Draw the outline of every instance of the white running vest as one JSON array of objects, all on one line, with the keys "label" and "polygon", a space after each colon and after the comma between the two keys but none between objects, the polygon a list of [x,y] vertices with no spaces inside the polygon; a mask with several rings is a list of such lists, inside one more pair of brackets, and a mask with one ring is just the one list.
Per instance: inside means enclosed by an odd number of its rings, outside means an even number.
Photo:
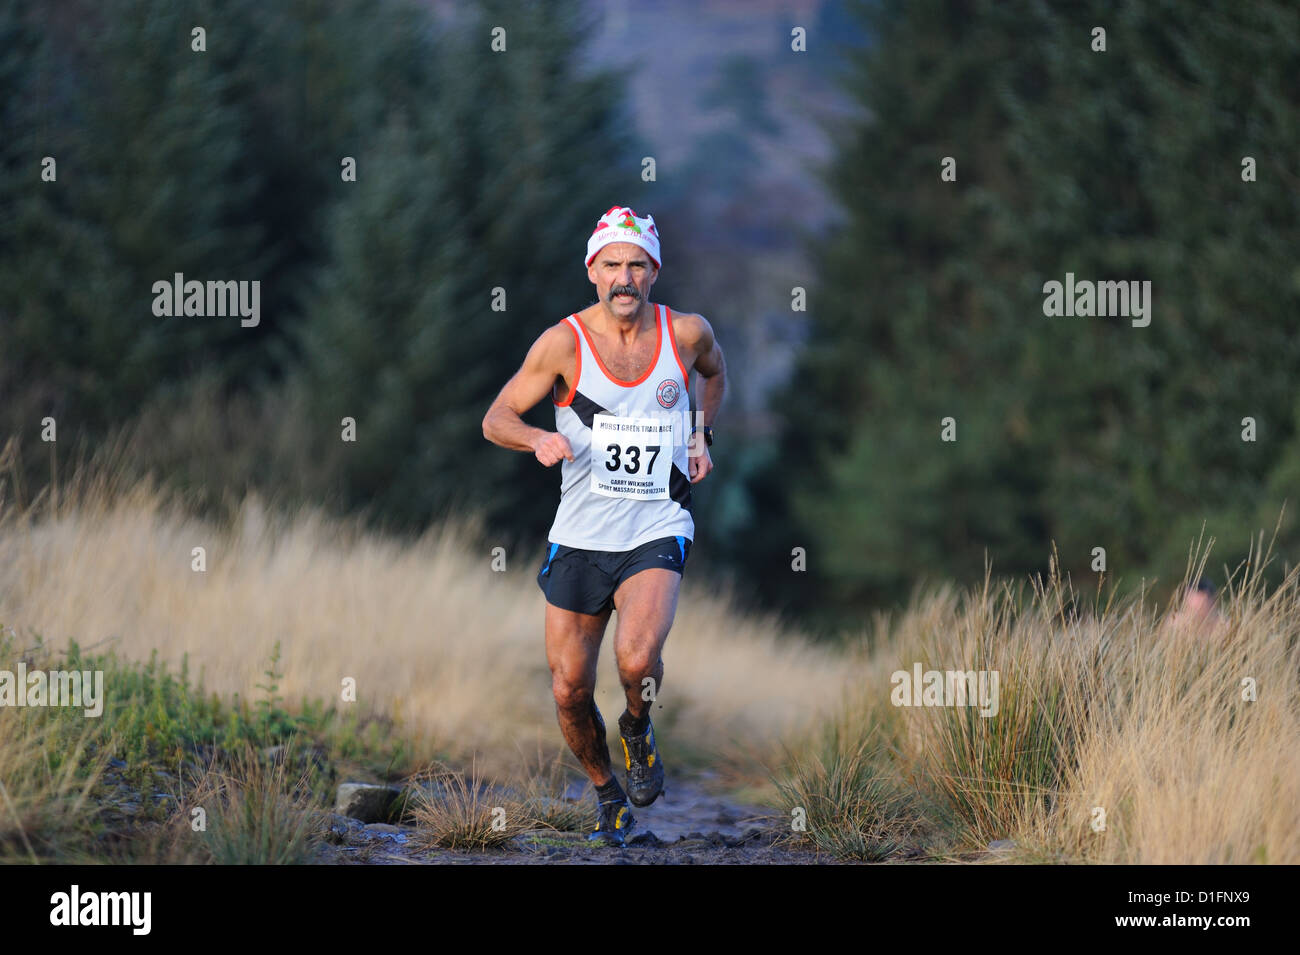
[{"label": "white running vest", "polygon": [[570,441],[575,461],[562,460],[561,498],[548,538],[550,542],[576,548],[606,551],[627,551],[658,538],[678,536],[694,539],[687,447],[691,424],[687,373],[678,356],[669,308],[656,304],[657,341],[654,361],[643,375],[634,382],[619,381],[604,367],[583,323],[573,314],[566,318],[577,341],[575,379],[564,403],[555,402],[556,430]]}]

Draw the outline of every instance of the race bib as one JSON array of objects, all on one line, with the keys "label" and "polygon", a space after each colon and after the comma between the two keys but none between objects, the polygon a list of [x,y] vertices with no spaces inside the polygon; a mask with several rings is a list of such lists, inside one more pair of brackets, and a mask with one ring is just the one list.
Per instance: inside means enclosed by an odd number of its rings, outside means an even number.
[{"label": "race bib", "polygon": [[668,498],[674,446],[674,422],[670,419],[622,417],[605,414],[594,414],[592,423],[591,492],[607,496],[647,500]]}]

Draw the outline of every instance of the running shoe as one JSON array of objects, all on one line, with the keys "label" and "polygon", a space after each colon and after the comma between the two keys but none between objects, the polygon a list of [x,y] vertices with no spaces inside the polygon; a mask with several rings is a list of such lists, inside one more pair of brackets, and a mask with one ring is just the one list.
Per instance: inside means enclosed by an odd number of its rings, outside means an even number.
[{"label": "running shoe", "polygon": [[597,828],[587,836],[589,842],[620,847],[625,846],[626,835],[636,824],[625,799],[597,804]]},{"label": "running shoe", "polygon": [[628,796],[633,806],[647,807],[663,794],[665,777],[663,766],[656,747],[652,722],[647,721],[646,733],[629,737],[620,732],[624,750],[627,772]]}]

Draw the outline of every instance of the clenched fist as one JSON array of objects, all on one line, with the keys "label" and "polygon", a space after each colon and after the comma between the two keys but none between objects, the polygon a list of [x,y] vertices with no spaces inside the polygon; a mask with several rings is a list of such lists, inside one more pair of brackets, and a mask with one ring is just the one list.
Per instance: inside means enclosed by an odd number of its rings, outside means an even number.
[{"label": "clenched fist", "polygon": [[549,432],[542,435],[534,441],[533,446],[536,458],[545,466],[551,467],[563,458],[571,462],[575,460],[571,445],[563,435],[557,432]]}]

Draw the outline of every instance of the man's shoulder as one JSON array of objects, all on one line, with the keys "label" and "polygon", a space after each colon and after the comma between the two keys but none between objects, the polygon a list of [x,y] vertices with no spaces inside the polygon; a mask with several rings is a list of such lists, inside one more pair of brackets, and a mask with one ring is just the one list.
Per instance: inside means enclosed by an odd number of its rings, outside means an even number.
[{"label": "man's shoulder", "polygon": [[547,327],[539,336],[537,342],[549,351],[571,354],[574,350],[576,342],[576,330],[566,316],[562,319]]},{"label": "man's shoulder", "polygon": [[544,329],[536,338],[529,351],[529,364],[533,367],[543,367],[560,373],[572,361],[576,348],[574,331],[570,323],[562,319]]},{"label": "man's shoulder", "polygon": [[706,337],[712,335],[712,330],[707,320],[700,314],[676,310],[669,308],[675,338],[681,345],[694,346]]}]

